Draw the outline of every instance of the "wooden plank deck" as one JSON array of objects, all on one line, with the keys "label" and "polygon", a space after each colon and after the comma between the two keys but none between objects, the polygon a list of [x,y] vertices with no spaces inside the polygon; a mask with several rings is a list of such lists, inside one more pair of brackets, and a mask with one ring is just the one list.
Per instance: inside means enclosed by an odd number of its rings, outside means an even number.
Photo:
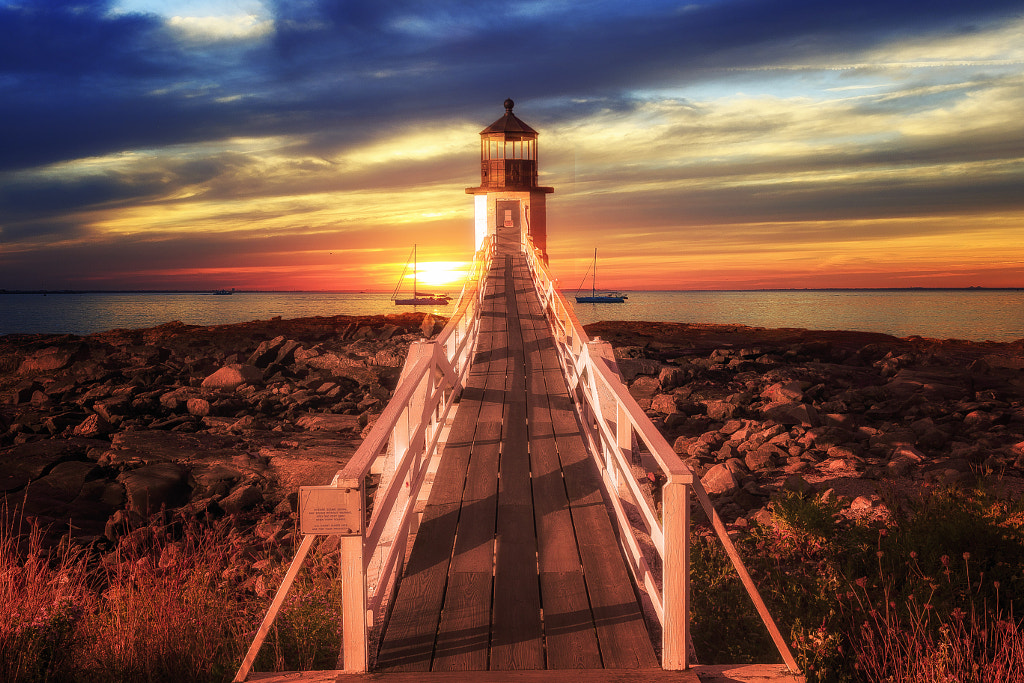
[{"label": "wooden plank deck", "polygon": [[[377,656],[376,673],[515,671],[570,669],[656,670],[658,663],[599,488],[599,473],[584,446],[548,328],[522,255],[505,249],[495,259],[487,279],[478,348]],[[634,680],[626,674],[609,680]]]},{"label": "wooden plank deck", "polygon": [[668,671],[657,669],[620,669],[497,671],[429,672],[411,672],[350,674],[339,671],[272,673],[253,674],[251,680],[261,683],[805,683],[802,676],[788,672],[783,664],[755,665],[696,665],[685,671]]}]

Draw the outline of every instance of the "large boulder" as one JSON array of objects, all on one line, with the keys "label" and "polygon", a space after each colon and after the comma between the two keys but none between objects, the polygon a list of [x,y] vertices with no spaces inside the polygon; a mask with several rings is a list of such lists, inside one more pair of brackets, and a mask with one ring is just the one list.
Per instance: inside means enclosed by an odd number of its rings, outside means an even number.
[{"label": "large boulder", "polygon": [[38,351],[24,359],[21,363],[18,370],[18,374],[31,374],[54,371],[64,368],[71,362],[75,355],[74,349],[55,347],[48,347]]},{"label": "large boulder", "polygon": [[189,492],[188,481],[188,470],[180,464],[171,462],[160,462],[122,473],[116,479],[124,485],[132,509],[146,517],[164,508],[172,509],[181,505],[187,501]]},{"label": "large boulder", "polygon": [[101,446],[105,442],[76,439],[46,439],[44,440],[16,445],[0,449],[0,493],[17,491],[50,471],[60,463],[70,460],[83,459],[89,448]]},{"label": "large boulder", "polygon": [[243,384],[255,384],[262,381],[263,374],[261,370],[254,365],[234,363],[221,368],[204,379],[201,387],[211,389],[233,390]]}]

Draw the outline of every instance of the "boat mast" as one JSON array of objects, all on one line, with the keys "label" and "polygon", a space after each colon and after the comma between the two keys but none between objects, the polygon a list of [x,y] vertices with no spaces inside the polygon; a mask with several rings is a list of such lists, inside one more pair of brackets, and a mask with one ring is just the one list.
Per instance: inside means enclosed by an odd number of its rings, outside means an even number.
[{"label": "boat mast", "polygon": [[414,266],[413,274],[414,278],[413,298],[419,297],[417,291],[418,287],[417,276],[417,256],[416,252],[417,246],[414,242],[413,258]]},{"label": "boat mast", "polygon": [[593,265],[592,288],[592,297],[596,295],[596,271],[597,253],[597,249],[595,246],[594,261]]}]

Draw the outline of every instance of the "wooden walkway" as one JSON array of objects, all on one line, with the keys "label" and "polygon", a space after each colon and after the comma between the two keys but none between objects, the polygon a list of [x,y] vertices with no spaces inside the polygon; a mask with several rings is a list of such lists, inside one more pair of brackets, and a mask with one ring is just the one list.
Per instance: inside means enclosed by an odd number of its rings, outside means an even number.
[{"label": "wooden walkway", "polygon": [[553,669],[660,669],[600,491],[597,467],[585,449],[551,337],[522,254],[506,249],[495,257],[488,279],[478,348],[379,649],[375,672],[526,670]]}]

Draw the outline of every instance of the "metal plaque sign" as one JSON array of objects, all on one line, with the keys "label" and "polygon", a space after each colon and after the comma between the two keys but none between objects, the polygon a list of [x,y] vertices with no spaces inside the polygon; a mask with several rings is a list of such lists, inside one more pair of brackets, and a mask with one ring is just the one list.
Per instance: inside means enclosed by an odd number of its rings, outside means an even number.
[{"label": "metal plaque sign", "polygon": [[301,533],[307,535],[360,535],[362,531],[362,507],[359,503],[360,489],[350,489],[331,486],[301,486],[299,490],[299,525]]}]

